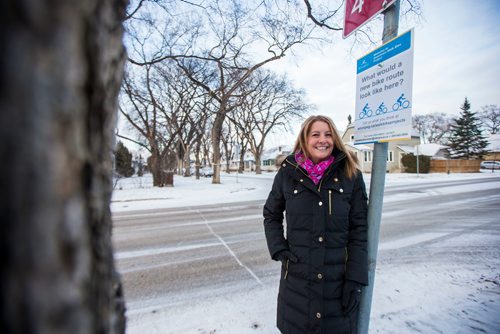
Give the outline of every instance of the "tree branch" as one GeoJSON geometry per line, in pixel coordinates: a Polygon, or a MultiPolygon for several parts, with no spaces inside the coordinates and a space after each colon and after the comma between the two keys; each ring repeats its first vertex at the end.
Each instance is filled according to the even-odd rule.
{"type": "Polygon", "coordinates": [[[325,19],[320,21],[313,15],[312,11],[312,7],[309,0],[304,0],[307,10],[307,17],[311,19],[312,20],[314,24],[318,25],[320,27],[329,29],[335,31],[340,31],[344,29],[342,28],[336,28],[329,25],[324,22],[329,18],[333,16],[337,13],[338,9],[333,12],[333,14],[332,14],[325,19]]]}

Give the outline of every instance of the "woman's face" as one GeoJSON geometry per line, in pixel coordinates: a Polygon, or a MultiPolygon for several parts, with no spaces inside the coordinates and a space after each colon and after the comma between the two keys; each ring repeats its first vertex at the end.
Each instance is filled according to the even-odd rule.
{"type": "Polygon", "coordinates": [[[324,160],[328,159],[332,152],[334,147],[333,144],[333,134],[330,129],[328,124],[322,121],[317,121],[312,124],[307,140],[306,148],[309,158],[316,164],[324,160]]]}

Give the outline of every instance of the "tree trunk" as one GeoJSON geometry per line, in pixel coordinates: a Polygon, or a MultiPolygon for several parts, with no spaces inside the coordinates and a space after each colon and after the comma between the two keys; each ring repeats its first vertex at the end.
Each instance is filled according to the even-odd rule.
{"type": "Polygon", "coordinates": [[[176,167],[177,175],[181,175],[180,176],[184,175],[184,167],[185,150],[183,144],[180,142],[178,142],[177,147],[176,157],[177,165],[176,167]]]}
{"type": "Polygon", "coordinates": [[[220,184],[220,173],[221,159],[220,146],[223,123],[226,115],[224,104],[222,102],[220,108],[214,120],[211,136],[212,135],[213,160],[213,166],[212,166],[214,173],[212,181],[213,184],[220,184]]]}
{"type": "Polygon", "coordinates": [[[256,174],[262,174],[261,169],[261,152],[258,152],[254,155],[255,159],[255,164],[256,164],[255,168],[256,174]]]}
{"type": "Polygon", "coordinates": [[[238,173],[243,173],[244,169],[244,162],[245,150],[242,149],[240,152],[239,159],[239,166],[238,173]]]}
{"type": "Polygon", "coordinates": [[[201,161],[200,157],[201,151],[201,140],[200,140],[196,142],[195,155],[195,175],[196,179],[199,179],[200,177],[200,169],[201,161]]]}
{"type": "Polygon", "coordinates": [[[226,173],[229,174],[230,174],[230,170],[231,156],[231,148],[230,148],[228,143],[226,141],[225,146],[225,151],[226,169],[226,173]]]}
{"type": "Polygon", "coordinates": [[[189,177],[192,175],[191,172],[191,164],[190,162],[191,148],[189,144],[186,145],[184,160],[185,171],[184,175],[185,177],[189,177]]]}
{"type": "MultiPolygon", "coordinates": [[[[262,154],[264,150],[264,143],[263,139],[262,139],[260,144],[256,146],[255,152],[257,152],[254,155],[256,163],[256,174],[262,174],[261,165],[262,167],[262,154]]],[[[265,135],[263,135],[263,138],[265,138],[265,135]]]]}
{"type": "Polygon", "coordinates": [[[149,159],[148,158],[148,163],[151,173],[153,177],[153,186],[157,187],[161,187],[165,186],[166,178],[166,176],[163,170],[161,154],[157,148],[153,148],[151,151],[151,155],[149,159]]]}
{"type": "Polygon", "coordinates": [[[161,168],[164,178],[163,185],[169,187],[174,187],[174,174],[176,167],[178,164],[178,160],[176,152],[172,150],[167,147],[163,151],[161,155],[161,168]]]}
{"type": "Polygon", "coordinates": [[[120,280],[115,268],[111,240],[112,223],[110,209],[112,185],[111,173],[113,140],[113,130],[116,122],[117,100],[125,57],[122,44],[123,30],[121,22],[125,14],[126,0],[46,1],[4,0],[0,6],[0,154],[4,159],[0,172],[0,243],[1,247],[0,304],[0,333],[125,333],[124,303],[120,280]]]}

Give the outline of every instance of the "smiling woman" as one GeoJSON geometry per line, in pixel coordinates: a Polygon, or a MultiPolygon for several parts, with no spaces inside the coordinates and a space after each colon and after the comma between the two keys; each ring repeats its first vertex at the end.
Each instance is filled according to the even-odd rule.
{"type": "Polygon", "coordinates": [[[367,197],[362,176],[354,156],[348,152],[330,118],[323,116],[311,116],[303,124],[295,145],[294,153],[286,158],[277,174],[263,211],[265,232],[268,248],[272,259],[281,261],[282,265],[277,312],[277,325],[282,333],[357,333],[358,306],[362,287],[368,283],[368,276],[366,241],[367,219],[367,197]],[[286,210],[286,235],[283,225],[286,210]]]}
{"type": "Polygon", "coordinates": [[[307,139],[306,151],[308,152],[311,160],[316,164],[317,164],[321,161],[330,159],[333,148],[333,144],[332,133],[328,124],[322,121],[317,121],[312,124],[310,133],[307,139]]]}

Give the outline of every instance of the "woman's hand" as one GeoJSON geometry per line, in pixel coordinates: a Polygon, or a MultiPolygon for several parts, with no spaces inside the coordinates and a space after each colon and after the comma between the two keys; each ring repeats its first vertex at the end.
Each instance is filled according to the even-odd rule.
{"type": "Polygon", "coordinates": [[[290,262],[296,263],[298,262],[298,258],[292,252],[288,250],[282,250],[275,255],[275,259],[281,261],[281,262],[285,262],[287,260],[292,261],[290,262]]]}
{"type": "Polygon", "coordinates": [[[359,304],[360,300],[361,292],[362,285],[354,281],[348,280],[344,281],[342,300],[343,311],[344,315],[349,315],[352,311],[356,309],[359,304]]]}

